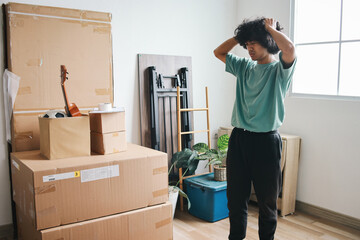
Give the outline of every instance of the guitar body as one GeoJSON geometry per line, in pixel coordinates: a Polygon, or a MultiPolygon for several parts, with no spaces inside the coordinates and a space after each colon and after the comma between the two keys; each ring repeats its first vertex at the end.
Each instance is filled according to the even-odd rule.
{"type": "Polygon", "coordinates": [[[67,70],[65,66],[63,65],[61,65],[61,84],[64,98],[65,104],[65,111],[68,117],[75,117],[82,116],[78,108],[75,103],[69,104],[65,88],[65,82],[68,78],[67,77],[67,70]]]}
{"type": "Polygon", "coordinates": [[[69,106],[69,114],[71,117],[75,117],[82,116],[81,112],[80,111],[77,106],[73,103],[72,102],[69,106]]]}

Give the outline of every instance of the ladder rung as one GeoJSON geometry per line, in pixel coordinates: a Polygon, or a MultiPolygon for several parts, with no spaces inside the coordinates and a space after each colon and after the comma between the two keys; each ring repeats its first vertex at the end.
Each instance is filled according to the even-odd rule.
{"type": "Polygon", "coordinates": [[[180,112],[184,112],[195,111],[208,111],[208,108],[186,108],[184,109],[180,109],[180,112]]]}
{"type": "Polygon", "coordinates": [[[198,131],[193,131],[183,132],[179,133],[182,135],[186,134],[190,134],[204,132],[209,132],[209,130],[196,130],[198,131]]]}

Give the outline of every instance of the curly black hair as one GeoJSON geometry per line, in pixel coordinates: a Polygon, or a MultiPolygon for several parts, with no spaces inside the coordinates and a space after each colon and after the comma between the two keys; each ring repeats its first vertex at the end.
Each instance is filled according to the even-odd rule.
{"type": "MultiPolygon", "coordinates": [[[[239,44],[246,49],[246,43],[250,41],[256,41],[262,46],[267,49],[270,54],[276,54],[279,52],[279,48],[270,34],[265,28],[265,18],[261,17],[254,20],[245,19],[234,31],[235,37],[239,44]]],[[[276,30],[280,31],[283,29],[277,21],[276,30]]]]}

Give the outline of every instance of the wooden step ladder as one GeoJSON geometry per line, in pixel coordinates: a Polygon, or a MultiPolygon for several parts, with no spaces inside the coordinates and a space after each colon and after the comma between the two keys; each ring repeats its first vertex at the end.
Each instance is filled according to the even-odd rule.
{"type": "MultiPolygon", "coordinates": [[[[181,135],[200,133],[203,132],[207,132],[208,140],[208,145],[210,149],[211,147],[210,124],[209,118],[209,114],[208,93],[208,89],[209,88],[205,87],[206,101],[206,108],[181,108],[180,101],[180,89],[178,85],[177,90],[177,116],[178,138],[178,149],[179,153],[182,149],[181,135]],[[182,132],[181,129],[182,124],[181,123],[181,112],[193,112],[195,111],[206,111],[207,117],[207,129],[203,130],[191,131],[182,132]]],[[[181,190],[183,190],[183,179],[184,179],[195,176],[197,175],[195,175],[183,177],[183,173],[182,168],[179,168],[179,178],[180,182],[179,185],[181,190]]],[[[180,210],[183,211],[183,198],[184,197],[180,196],[180,210]]],[[[209,172],[212,172],[212,169],[210,165],[209,168],[209,172]]]]}

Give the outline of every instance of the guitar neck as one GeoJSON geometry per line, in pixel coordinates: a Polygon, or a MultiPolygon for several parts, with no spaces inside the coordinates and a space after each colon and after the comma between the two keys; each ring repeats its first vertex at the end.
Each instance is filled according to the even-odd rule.
{"type": "Polygon", "coordinates": [[[63,97],[64,97],[65,105],[65,110],[68,117],[72,117],[71,116],[69,109],[69,105],[70,105],[68,101],[66,92],[65,88],[64,83],[60,84],[62,85],[63,97]]]}

